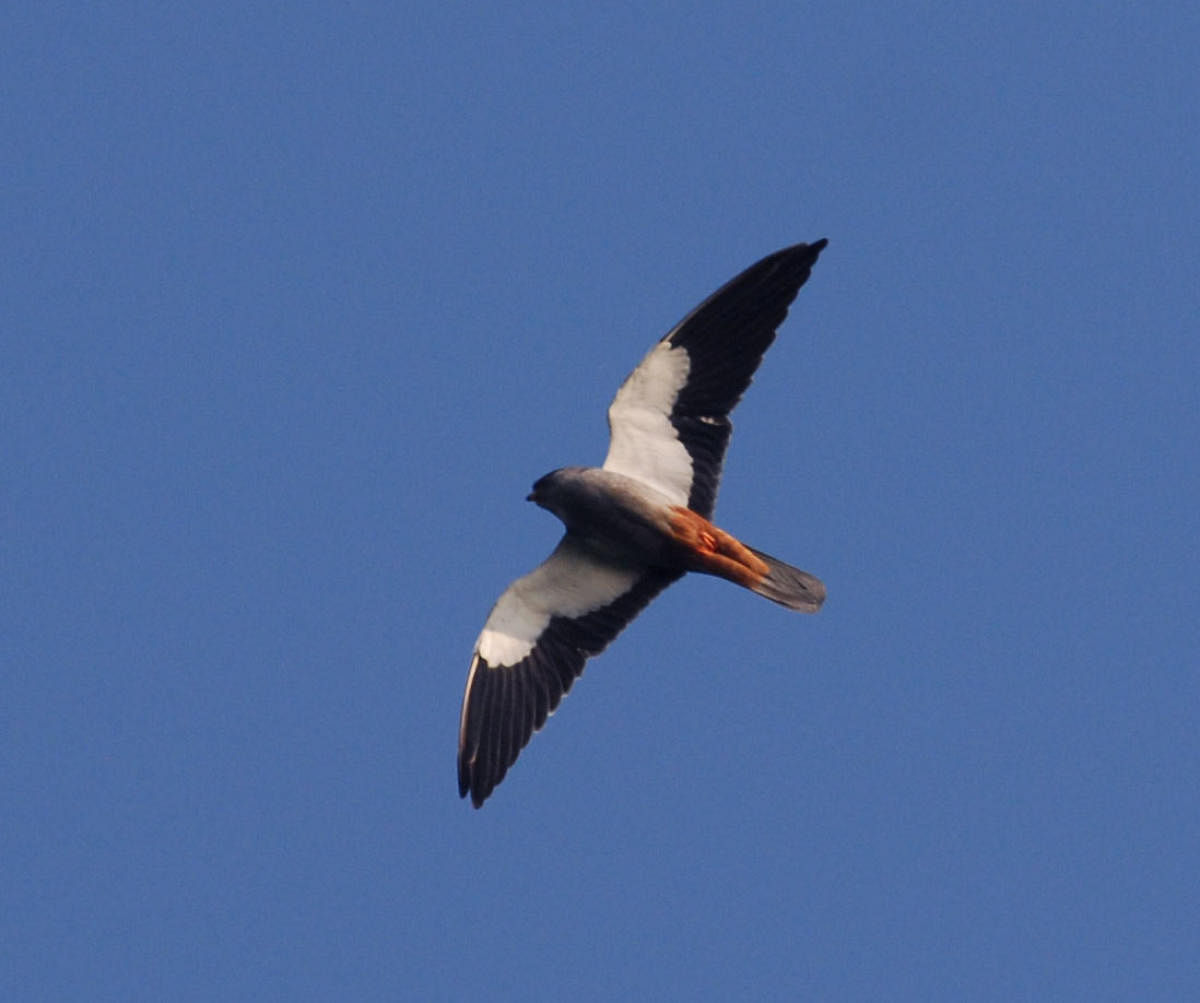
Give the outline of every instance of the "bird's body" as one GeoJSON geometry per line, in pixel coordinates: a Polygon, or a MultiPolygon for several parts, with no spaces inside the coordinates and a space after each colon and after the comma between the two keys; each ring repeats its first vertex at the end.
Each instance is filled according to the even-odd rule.
{"type": "Polygon", "coordinates": [[[567,530],[555,551],[538,568],[512,583],[494,607],[478,639],[467,682],[460,724],[459,792],[480,806],[582,671],[586,659],[602,650],[657,593],[689,571],[719,576],[794,610],[816,612],[826,594],[819,579],[746,545],[710,521],[731,426],[728,415],[744,391],[825,241],[787,248],[756,263],[700,305],[656,345],[620,388],[609,410],[610,449],[602,468],[566,467],[537,480],[529,499],[557,515],[567,530]]]}
{"type": "Polygon", "coordinates": [[[631,477],[599,468],[569,467],[551,472],[536,482],[528,499],[556,515],[577,541],[598,559],[635,566],[670,566],[670,538],[665,513],[671,504],[670,499],[660,491],[631,477]]]}
{"type": "MultiPolygon", "coordinates": [[[[599,562],[639,569],[650,568],[679,574],[690,571],[721,577],[757,592],[769,576],[773,564],[781,569],[790,567],[749,547],[690,509],[675,504],[660,491],[633,478],[601,468],[568,467],[555,471],[538,480],[529,498],[561,518],[572,540],[599,562]]],[[[824,588],[818,580],[796,569],[790,569],[798,578],[790,589],[760,593],[788,607],[804,611],[815,611],[824,599],[824,588]]]]}

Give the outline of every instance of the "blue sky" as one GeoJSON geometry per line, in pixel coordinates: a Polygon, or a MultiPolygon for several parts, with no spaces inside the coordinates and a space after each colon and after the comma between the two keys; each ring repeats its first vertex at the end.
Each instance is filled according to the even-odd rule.
{"type": "Polygon", "coordinates": [[[1200,482],[1197,12],[1192,4],[1062,4],[234,5],[18,5],[6,13],[2,57],[0,480],[0,996],[16,1000],[468,999],[1180,1000],[1200,996],[1197,554],[1200,482]],[[730,531],[823,577],[830,597],[820,615],[802,618],[717,581],[690,577],[664,594],[588,671],[481,812],[456,797],[454,763],[458,705],[474,638],[498,593],[552,548],[560,526],[522,498],[546,470],[603,459],[608,399],[651,343],[715,287],[770,250],[822,236],[831,241],[739,410],[716,517],[730,531]]]}

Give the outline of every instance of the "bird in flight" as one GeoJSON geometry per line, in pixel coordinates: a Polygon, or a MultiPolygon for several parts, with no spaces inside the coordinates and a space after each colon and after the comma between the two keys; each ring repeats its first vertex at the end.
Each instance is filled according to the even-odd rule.
{"type": "Polygon", "coordinates": [[[749,267],[700,304],[655,345],[620,387],[609,408],[610,445],[603,467],[565,467],[539,478],[528,498],[560,518],[567,530],[552,554],[537,568],[512,583],[495,604],[476,643],[461,710],[458,755],[459,794],[480,808],[582,672],[587,658],[600,653],[656,595],[688,571],[719,576],[793,610],[816,612],[826,596],[819,579],[745,544],[710,522],[732,424],[729,419],[827,240],[782,249],[749,267]]]}

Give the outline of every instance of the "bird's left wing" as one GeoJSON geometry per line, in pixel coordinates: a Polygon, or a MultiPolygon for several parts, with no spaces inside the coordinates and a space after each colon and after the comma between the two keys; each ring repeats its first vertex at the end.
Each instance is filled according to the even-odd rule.
{"type": "Polygon", "coordinates": [[[696,307],[648,353],[619,389],[608,411],[611,439],[604,469],[634,477],[708,519],[712,515],[723,461],[732,426],[728,416],[741,397],[826,242],[822,239],[810,244],[799,244],[773,253],[745,270],[696,307]]]}
{"type": "Polygon", "coordinates": [[[654,596],[679,577],[681,573],[607,563],[587,551],[568,532],[545,563],[508,586],[492,610],[479,637],[469,672],[460,719],[458,766],[460,796],[469,795],[478,808],[500,782],[534,732],[539,730],[581,673],[587,658],[602,651],[654,596]]]}

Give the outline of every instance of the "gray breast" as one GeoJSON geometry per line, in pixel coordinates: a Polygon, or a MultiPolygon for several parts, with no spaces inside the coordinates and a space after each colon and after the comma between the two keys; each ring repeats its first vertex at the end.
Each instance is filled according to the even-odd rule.
{"type": "Polygon", "coordinates": [[[602,556],[643,565],[654,563],[667,552],[668,536],[667,513],[670,500],[660,492],[633,478],[598,468],[567,468],[553,474],[539,503],[556,514],[581,541],[602,556]]]}

